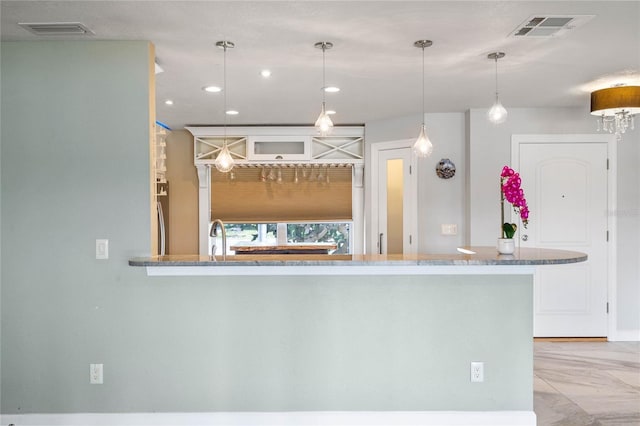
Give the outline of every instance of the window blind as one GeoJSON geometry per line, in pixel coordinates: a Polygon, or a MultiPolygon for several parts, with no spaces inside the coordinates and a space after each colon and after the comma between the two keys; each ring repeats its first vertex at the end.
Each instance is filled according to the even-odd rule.
{"type": "Polygon", "coordinates": [[[352,221],[352,167],[275,167],[234,168],[231,173],[220,173],[213,167],[211,171],[211,219],[220,219],[226,222],[256,223],[308,221],[352,221]]]}

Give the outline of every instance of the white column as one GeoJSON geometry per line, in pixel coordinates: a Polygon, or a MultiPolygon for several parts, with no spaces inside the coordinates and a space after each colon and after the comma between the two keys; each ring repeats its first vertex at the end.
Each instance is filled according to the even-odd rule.
{"type": "Polygon", "coordinates": [[[353,254],[364,254],[364,242],[365,237],[364,228],[364,164],[354,164],[352,168],[352,207],[353,227],[352,238],[353,236],[352,246],[353,254]]]}
{"type": "Polygon", "coordinates": [[[198,233],[199,237],[199,255],[209,255],[210,248],[209,243],[210,205],[211,207],[210,191],[210,167],[207,165],[200,165],[196,165],[199,183],[198,208],[198,217],[199,229],[198,233]]]}

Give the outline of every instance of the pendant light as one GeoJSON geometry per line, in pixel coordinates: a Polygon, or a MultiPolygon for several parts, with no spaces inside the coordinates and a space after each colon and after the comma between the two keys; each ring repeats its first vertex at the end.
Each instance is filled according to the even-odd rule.
{"type": "Polygon", "coordinates": [[[326,86],[325,77],[325,51],[333,47],[333,43],[324,41],[314,43],[314,47],[317,48],[322,49],[323,55],[323,69],[322,102],[321,111],[319,116],[315,123],[315,127],[319,130],[320,135],[325,136],[330,133],[333,127],[333,123],[326,111],[325,104],[325,90],[326,86]]]}
{"type": "Polygon", "coordinates": [[[425,62],[424,49],[432,45],[432,40],[419,40],[414,43],[414,46],[422,49],[422,123],[419,135],[413,146],[413,150],[418,157],[426,157],[430,156],[433,150],[433,145],[428,137],[426,133],[425,118],[425,91],[424,87],[425,73],[425,62]]]}
{"type": "Polygon", "coordinates": [[[224,132],[223,145],[215,160],[214,164],[217,170],[223,173],[226,173],[232,170],[234,166],[234,161],[227,145],[227,99],[226,92],[227,94],[226,79],[226,55],[227,49],[234,48],[235,46],[233,42],[224,40],[226,41],[217,41],[216,46],[223,49],[224,53],[223,68],[223,98],[224,132]]]}
{"type": "Polygon", "coordinates": [[[617,141],[621,141],[623,135],[627,129],[634,130],[634,114],[640,114],[640,86],[636,86],[616,85],[616,86],[595,91],[591,93],[591,114],[599,117],[597,130],[611,133],[615,133],[617,141]]]}
{"type": "Polygon", "coordinates": [[[488,54],[487,58],[495,61],[495,101],[492,107],[487,111],[487,117],[489,121],[495,124],[500,124],[506,121],[508,113],[499,100],[498,91],[498,67],[497,65],[498,59],[503,58],[506,54],[503,52],[495,52],[488,54]]]}

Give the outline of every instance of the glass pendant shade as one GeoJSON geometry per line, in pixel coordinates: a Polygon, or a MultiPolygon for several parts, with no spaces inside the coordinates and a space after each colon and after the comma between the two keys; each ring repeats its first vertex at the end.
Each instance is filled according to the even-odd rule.
{"type": "Polygon", "coordinates": [[[223,105],[224,127],[224,136],[222,148],[216,157],[214,165],[219,172],[226,173],[230,172],[234,168],[235,163],[227,145],[227,98],[226,57],[227,49],[236,47],[233,42],[224,40],[216,43],[216,46],[223,49],[224,54],[223,59],[223,105]]]}
{"type": "Polygon", "coordinates": [[[416,141],[413,146],[414,153],[419,157],[428,157],[432,153],[433,149],[433,145],[426,133],[426,127],[422,123],[419,135],[416,141]]]}
{"type": "Polygon", "coordinates": [[[497,65],[499,60],[507,55],[503,52],[494,52],[487,55],[487,58],[493,60],[495,63],[495,101],[491,108],[487,112],[487,117],[488,121],[494,124],[499,124],[504,123],[507,119],[508,114],[506,109],[501,103],[498,96],[498,69],[497,65]]]}
{"type": "Polygon", "coordinates": [[[333,47],[333,43],[325,41],[314,43],[314,47],[322,50],[323,65],[322,70],[322,104],[321,111],[314,125],[320,135],[325,136],[331,133],[334,125],[326,111],[325,104],[325,93],[327,90],[325,75],[326,68],[325,63],[325,53],[327,49],[331,49],[333,47]]]}
{"type": "Polygon", "coordinates": [[[497,96],[494,105],[487,111],[487,117],[489,121],[495,124],[500,124],[505,122],[507,118],[508,114],[507,110],[503,106],[497,96]]]}
{"type": "Polygon", "coordinates": [[[413,146],[413,153],[419,158],[425,158],[430,156],[433,151],[433,145],[426,133],[425,116],[425,48],[431,46],[434,42],[425,39],[414,42],[414,47],[420,48],[422,51],[422,122],[419,135],[413,146]]]}
{"type": "Polygon", "coordinates": [[[321,112],[318,118],[315,123],[315,127],[319,130],[321,136],[325,136],[330,133],[333,127],[333,123],[329,116],[326,112],[325,108],[325,104],[323,101],[322,105],[321,112]]]}
{"type": "Polygon", "coordinates": [[[226,173],[232,170],[234,166],[234,161],[228,148],[225,139],[223,146],[221,150],[217,156],[214,164],[217,170],[223,173],[226,173]]]}

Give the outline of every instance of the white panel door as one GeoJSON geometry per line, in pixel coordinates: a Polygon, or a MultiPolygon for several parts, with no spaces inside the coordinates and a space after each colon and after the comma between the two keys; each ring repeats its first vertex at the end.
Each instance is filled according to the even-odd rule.
{"type": "Polygon", "coordinates": [[[562,249],[588,253],[588,262],[566,265],[552,265],[539,267],[534,280],[534,337],[584,337],[607,336],[607,200],[608,176],[606,163],[607,143],[526,143],[520,145],[519,166],[523,187],[531,212],[528,230],[519,225],[521,247],[534,247],[562,249]]]}
{"type": "Polygon", "coordinates": [[[415,209],[415,204],[413,184],[410,178],[411,168],[411,148],[406,148],[382,150],[378,151],[378,180],[377,184],[378,190],[378,215],[378,237],[377,246],[379,254],[406,254],[415,252],[412,234],[413,217],[415,209]]]}

